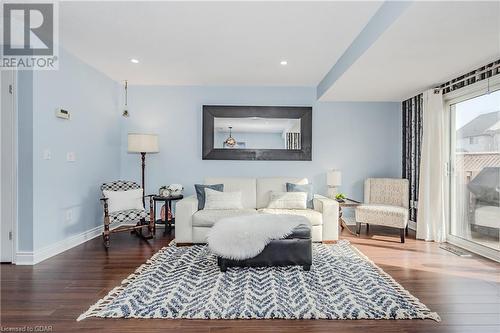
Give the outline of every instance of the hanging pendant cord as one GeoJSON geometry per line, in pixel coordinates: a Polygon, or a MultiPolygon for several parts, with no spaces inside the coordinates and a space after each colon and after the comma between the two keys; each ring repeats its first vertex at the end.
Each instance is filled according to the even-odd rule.
{"type": "Polygon", "coordinates": [[[125,106],[127,106],[128,96],[128,82],[129,81],[125,80],[125,106]]]}

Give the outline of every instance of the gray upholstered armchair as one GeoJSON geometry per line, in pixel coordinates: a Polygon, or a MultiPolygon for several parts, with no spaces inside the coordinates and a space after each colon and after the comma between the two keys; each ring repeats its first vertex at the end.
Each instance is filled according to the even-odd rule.
{"type": "MultiPolygon", "coordinates": [[[[143,205],[141,209],[131,209],[109,212],[108,199],[104,196],[100,199],[104,206],[104,224],[103,239],[105,247],[109,249],[110,243],[110,237],[111,233],[127,231],[133,231],[139,236],[145,239],[149,239],[153,237],[155,229],[152,211],[153,203],[151,195],[143,196],[143,203],[144,205],[144,199],[149,197],[149,211],[146,210],[143,205]],[[130,225],[127,227],[112,229],[109,227],[114,224],[118,226],[125,225],[130,225]],[[149,233],[148,237],[142,234],[142,230],[146,226],[147,226],[149,233]]],[[[123,191],[141,189],[141,188],[137,183],[130,181],[122,181],[121,180],[108,183],[104,183],[101,187],[101,191],[123,191]]]]}
{"type": "Polygon", "coordinates": [[[370,224],[392,227],[400,229],[400,235],[401,243],[405,243],[405,234],[407,234],[409,197],[409,187],[407,179],[377,178],[370,178],[365,180],[364,189],[364,203],[356,208],[355,213],[357,232],[359,235],[362,222],[367,224],[367,229],[370,224]]]}

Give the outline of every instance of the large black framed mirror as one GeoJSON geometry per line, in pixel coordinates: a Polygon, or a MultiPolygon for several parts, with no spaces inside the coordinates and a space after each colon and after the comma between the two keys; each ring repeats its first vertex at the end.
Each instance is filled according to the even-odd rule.
{"type": "Polygon", "coordinates": [[[312,157],[312,107],[282,106],[231,106],[203,105],[203,143],[202,160],[283,160],[310,161],[312,157]]]}

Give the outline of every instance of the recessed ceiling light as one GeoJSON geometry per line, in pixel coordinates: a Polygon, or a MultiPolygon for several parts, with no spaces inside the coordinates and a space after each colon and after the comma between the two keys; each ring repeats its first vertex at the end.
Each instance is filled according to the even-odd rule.
{"type": "Polygon", "coordinates": [[[284,66],[288,64],[289,63],[285,60],[283,60],[279,63],[283,66],[284,66]]]}
{"type": "Polygon", "coordinates": [[[131,62],[135,64],[139,63],[139,60],[138,60],[134,58],[130,59],[131,62]]]}

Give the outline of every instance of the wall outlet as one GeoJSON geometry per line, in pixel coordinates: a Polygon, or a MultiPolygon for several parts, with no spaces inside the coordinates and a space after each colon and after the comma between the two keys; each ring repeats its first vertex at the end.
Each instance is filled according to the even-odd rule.
{"type": "Polygon", "coordinates": [[[46,160],[51,160],[51,150],[49,149],[45,149],[43,152],[43,159],[46,160]]]}
{"type": "Polygon", "coordinates": [[[71,119],[70,118],[70,112],[67,110],[60,108],[56,110],[56,117],[67,120],[71,119]]]}
{"type": "Polygon", "coordinates": [[[69,162],[75,162],[76,160],[76,153],[74,152],[67,152],[66,159],[69,162]]]}
{"type": "Polygon", "coordinates": [[[65,214],[65,218],[66,222],[71,222],[73,219],[73,213],[72,209],[67,209],[69,210],[66,210],[65,214]]]}

